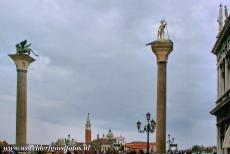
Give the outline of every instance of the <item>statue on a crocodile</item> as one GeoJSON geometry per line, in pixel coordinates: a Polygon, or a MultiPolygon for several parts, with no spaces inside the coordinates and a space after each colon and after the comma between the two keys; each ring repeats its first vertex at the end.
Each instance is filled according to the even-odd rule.
{"type": "Polygon", "coordinates": [[[39,56],[38,55],[34,53],[32,49],[30,48],[31,44],[32,43],[28,44],[27,45],[27,40],[25,40],[17,44],[16,45],[16,53],[19,54],[26,54],[30,55],[31,51],[35,56],[39,56]]]}

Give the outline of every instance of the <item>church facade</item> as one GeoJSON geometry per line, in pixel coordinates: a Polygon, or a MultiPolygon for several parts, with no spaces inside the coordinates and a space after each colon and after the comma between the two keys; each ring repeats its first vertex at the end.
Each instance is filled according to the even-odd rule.
{"type": "Polygon", "coordinates": [[[220,12],[218,20],[219,24],[219,34],[218,34],[216,42],[213,48],[212,52],[217,58],[217,96],[216,105],[214,109],[210,112],[211,114],[216,116],[217,138],[217,153],[220,154],[230,154],[230,17],[228,16],[226,6],[225,9],[225,17],[226,17],[225,21],[223,21],[222,12],[222,6],[220,6],[220,12]]]}
{"type": "Polygon", "coordinates": [[[113,136],[115,135],[113,134],[111,129],[110,128],[108,132],[105,136],[104,133],[101,138],[98,133],[97,138],[98,139],[93,140],[91,144],[93,149],[97,150],[95,151],[105,152],[109,152],[116,151],[116,152],[124,150],[122,148],[122,147],[125,143],[125,138],[122,136],[121,135],[117,137],[113,136]]]}

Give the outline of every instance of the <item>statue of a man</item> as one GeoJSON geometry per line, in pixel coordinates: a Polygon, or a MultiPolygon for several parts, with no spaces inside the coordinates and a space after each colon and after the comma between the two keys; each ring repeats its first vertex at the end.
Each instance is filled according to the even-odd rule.
{"type": "Polygon", "coordinates": [[[162,20],[159,22],[161,23],[158,30],[158,39],[163,40],[164,40],[164,31],[167,25],[166,21],[162,20]]]}

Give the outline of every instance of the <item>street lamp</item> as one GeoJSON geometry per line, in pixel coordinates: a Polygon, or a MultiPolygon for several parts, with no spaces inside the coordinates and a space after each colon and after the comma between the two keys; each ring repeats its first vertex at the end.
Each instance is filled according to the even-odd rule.
{"type": "Polygon", "coordinates": [[[145,125],[143,130],[141,130],[141,122],[139,121],[136,123],[137,125],[138,132],[141,133],[147,132],[147,154],[149,154],[149,133],[153,133],[155,129],[156,125],[156,122],[152,119],[150,122],[151,116],[152,115],[148,112],[146,115],[147,123],[147,125],[145,125]]]}
{"type": "Polygon", "coordinates": [[[175,140],[173,136],[171,140],[171,136],[172,135],[168,134],[168,138],[167,143],[169,143],[169,149],[167,150],[170,150],[170,147],[171,145],[174,141],[175,140]]]}

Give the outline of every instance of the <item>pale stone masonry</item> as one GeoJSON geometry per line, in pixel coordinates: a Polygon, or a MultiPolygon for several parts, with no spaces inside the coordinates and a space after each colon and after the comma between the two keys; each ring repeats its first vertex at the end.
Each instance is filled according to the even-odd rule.
{"type": "Polygon", "coordinates": [[[217,138],[217,153],[220,154],[230,154],[230,15],[225,21],[224,27],[223,27],[219,33],[215,44],[212,50],[212,54],[216,55],[217,63],[217,99],[215,103],[215,108],[210,112],[211,114],[216,116],[217,138]]]}

